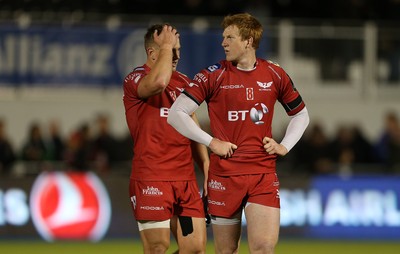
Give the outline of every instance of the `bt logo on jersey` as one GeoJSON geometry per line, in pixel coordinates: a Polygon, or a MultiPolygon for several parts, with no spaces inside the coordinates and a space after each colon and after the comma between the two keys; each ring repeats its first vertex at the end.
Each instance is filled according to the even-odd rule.
{"type": "Polygon", "coordinates": [[[36,180],[33,186],[30,199],[31,201],[32,220],[39,233],[45,240],[50,241],[64,239],[88,240],[97,241],[103,237],[109,227],[111,216],[111,204],[106,189],[98,177],[92,173],[68,172],[51,172],[49,173],[42,173],[36,180]]]}
{"type": "Polygon", "coordinates": [[[247,119],[247,115],[250,115],[250,118],[255,125],[264,124],[264,121],[262,121],[264,115],[268,113],[269,111],[267,106],[263,103],[257,103],[249,110],[228,111],[228,121],[234,122],[235,121],[244,121],[247,119]]]}
{"type": "Polygon", "coordinates": [[[246,118],[246,114],[250,111],[248,110],[240,110],[238,111],[228,111],[228,120],[231,121],[236,121],[240,120],[244,121],[246,118]]]}
{"type": "Polygon", "coordinates": [[[255,124],[259,125],[265,123],[262,121],[264,114],[268,113],[268,109],[265,104],[261,103],[256,103],[252,109],[251,107],[250,114],[251,119],[255,124]]]}

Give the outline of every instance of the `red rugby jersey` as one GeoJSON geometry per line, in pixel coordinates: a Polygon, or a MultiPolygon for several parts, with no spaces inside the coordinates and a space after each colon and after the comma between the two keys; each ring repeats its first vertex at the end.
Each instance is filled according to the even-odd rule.
{"type": "Polygon", "coordinates": [[[272,62],[257,58],[255,69],[248,71],[241,70],[224,60],[203,70],[195,75],[193,83],[183,92],[200,105],[205,99],[207,103],[211,129],[213,136],[221,140],[236,144],[238,148],[231,158],[225,159],[211,153],[211,159],[210,171],[218,175],[234,175],[275,172],[277,155],[268,155],[264,150],[262,141],[264,136],[273,137],[271,128],[275,104],[278,100],[285,109],[288,115],[294,115],[306,106],[290,78],[282,68],[272,62]]]}
{"type": "Polygon", "coordinates": [[[195,176],[190,145],[191,141],[179,133],[171,126],[167,123],[168,111],[175,99],[190,82],[189,78],[181,73],[174,71],[171,78],[170,82],[163,93],[156,95],[144,100],[140,99],[137,94],[138,85],[141,79],[149,73],[150,69],[146,64],[133,70],[124,80],[124,94],[123,99],[127,124],[134,143],[131,178],[137,180],[160,181],[193,180],[195,176]]]}

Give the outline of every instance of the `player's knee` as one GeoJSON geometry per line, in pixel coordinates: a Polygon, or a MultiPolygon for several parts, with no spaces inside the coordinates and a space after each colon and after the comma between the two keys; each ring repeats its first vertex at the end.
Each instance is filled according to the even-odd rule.
{"type": "Polygon", "coordinates": [[[160,241],[158,242],[150,243],[149,248],[150,253],[154,254],[158,254],[160,253],[165,254],[169,247],[169,242],[167,241],[160,241]]]}
{"type": "Polygon", "coordinates": [[[180,243],[184,244],[187,251],[181,253],[194,253],[198,254],[205,253],[206,247],[207,236],[206,233],[206,229],[203,218],[193,218],[193,232],[187,236],[183,236],[183,237],[180,241],[180,243]]]}
{"type": "Polygon", "coordinates": [[[261,253],[272,254],[274,253],[275,245],[277,245],[273,242],[265,241],[261,242],[260,240],[260,242],[256,242],[254,243],[250,246],[251,252],[257,253],[261,253]]]}
{"type": "Polygon", "coordinates": [[[192,243],[191,245],[183,246],[179,246],[179,252],[177,253],[187,253],[200,254],[204,254],[206,249],[205,246],[204,244],[204,246],[200,244],[192,243]]]}
{"type": "Polygon", "coordinates": [[[181,252],[179,253],[193,253],[200,254],[205,253],[206,247],[206,237],[204,237],[201,235],[197,235],[195,236],[190,238],[190,240],[188,239],[181,239],[178,244],[181,252]]]}
{"type": "MultiPolygon", "coordinates": [[[[205,246],[204,246],[200,244],[193,244],[190,248],[189,252],[187,253],[203,254],[205,253],[205,246]]],[[[183,253],[185,253],[184,251],[183,253]]]]}
{"type": "Polygon", "coordinates": [[[192,247],[192,249],[196,251],[196,254],[198,251],[202,251],[205,250],[206,246],[206,238],[201,237],[203,236],[198,235],[196,239],[195,237],[195,240],[192,240],[190,244],[192,247]]]}
{"type": "Polygon", "coordinates": [[[227,246],[223,246],[225,247],[219,248],[217,246],[216,250],[216,253],[221,254],[235,254],[239,253],[238,250],[238,245],[236,248],[231,246],[232,247],[227,246]]]}
{"type": "Polygon", "coordinates": [[[224,242],[224,244],[218,244],[216,241],[215,246],[215,252],[219,254],[234,254],[238,253],[239,247],[239,243],[237,242],[224,242]]]}

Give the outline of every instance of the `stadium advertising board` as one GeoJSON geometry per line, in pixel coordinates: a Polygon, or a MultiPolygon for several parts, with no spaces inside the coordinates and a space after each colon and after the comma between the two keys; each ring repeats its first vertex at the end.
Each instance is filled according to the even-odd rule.
{"type": "MultiPolygon", "coordinates": [[[[280,189],[281,207],[281,236],[296,236],[316,238],[351,239],[400,239],[400,178],[392,176],[355,176],[346,179],[335,176],[309,178],[306,186],[302,186],[294,180],[282,178],[283,182],[280,189]]],[[[243,216],[243,224],[246,225],[245,217],[243,216]]]]}
{"type": "MultiPolygon", "coordinates": [[[[11,25],[0,25],[0,85],[5,86],[78,87],[99,87],[120,86],[123,79],[134,67],[143,65],[146,61],[146,57],[144,49],[144,37],[147,27],[140,27],[134,26],[117,28],[110,30],[103,26],[78,26],[64,27],[40,25],[31,25],[28,30],[11,25]]],[[[189,29],[180,29],[181,39],[185,46],[181,51],[181,58],[178,70],[191,77],[198,71],[224,57],[224,53],[217,42],[221,39],[219,30],[199,34],[189,29]]]]}
{"type": "Polygon", "coordinates": [[[111,206],[107,191],[98,177],[94,174],[90,172],[86,173],[72,172],[67,173],[61,172],[44,172],[35,181],[30,194],[30,207],[32,220],[39,234],[47,241],[70,239],[87,240],[96,241],[101,240],[108,228],[110,220],[111,206]]]}
{"type": "MultiPolygon", "coordinates": [[[[139,238],[137,226],[132,215],[128,191],[128,176],[116,175],[99,178],[93,173],[78,175],[69,173],[55,172],[40,175],[36,177],[14,178],[0,178],[0,239],[33,238],[42,238],[49,241],[71,239],[87,240],[96,241],[109,238],[139,238]]],[[[400,239],[400,178],[392,176],[356,176],[346,179],[335,177],[323,177],[303,178],[288,176],[282,176],[280,193],[281,201],[281,237],[300,237],[340,239],[370,239],[375,240],[400,239]]],[[[244,215],[242,224],[246,225],[244,215]]]]}
{"type": "Polygon", "coordinates": [[[313,208],[319,208],[309,212],[309,225],[307,234],[312,237],[327,238],[335,238],[339,237],[343,238],[376,239],[400,239],[400,178],[397,176],[360,176],[349,179],[342,179],[338,177],[318,177],[313,179],[308,194],[310,201],[319,204],[313,208]],[[311,194],[317,190],[317,193],[311,194]]]}
{"type": "Polygon", "coordinates": [[[34,226],[38,234],[46,241],[63,240],[85,240],[96,241],[101,240],[107,231],[110,223],[111,211],[111,203],[107,192],[101,180],[93,173],[89,172],[85,173],[77,172],[44,172],[36,178],[29,193],[16,186],[6,190],[0,190],[0,226],[8,227],[12,232],[19,227],[23,227],[31,222],[34,226]]]}

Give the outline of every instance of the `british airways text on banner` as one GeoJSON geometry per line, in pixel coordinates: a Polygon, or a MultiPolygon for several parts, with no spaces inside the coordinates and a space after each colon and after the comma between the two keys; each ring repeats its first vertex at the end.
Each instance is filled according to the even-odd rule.
{"type": "Polygon", "coordinates": [[[330,176],[322,177],[312,177],[308,189],[300,188],[286,189],[283,184],[280,191],[281,205],[281,218],[282,234],[293,235],[301,235],[307,237],[317,238],[354,239],[400,239],[400,177],[390,176],[377,176],[356,176],[349,179],[343,179],[339,177],[330,176]]]}
{"type": "Polygon", "coordinates": [[[302,234],[307,237],[324,238],[352,239],[356,238],[363,239],[400,239],[400,178],[392,176],[356,176],[349,179],[344,179],[334,176],[328,176],[324,177],[315,177],[311,179],[308,189],[281,189],[280,193],[281,201],[281,221],[282,229],[290,231],[289,229],[295,230],[301,228],[302,234]]]}
{"type": "Polygon", "coordinates": [[[321,203],[319,215],[314,215],[317,219],[314,218],[314,225],[308,229],[310,236],[324,238],[328,237],[386,239],[400,239],[400,177],[396,176],[377,176],[360,176],[349,179],[342,179],[338,177],[317,177],[313,179],[310,189],[319,191],[321,203]]]}

